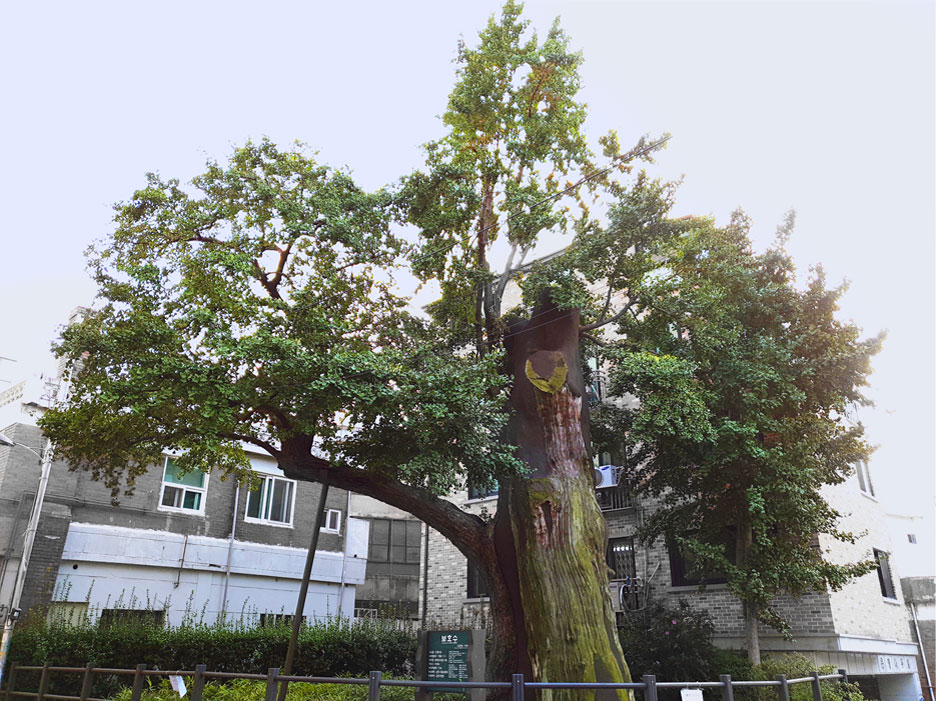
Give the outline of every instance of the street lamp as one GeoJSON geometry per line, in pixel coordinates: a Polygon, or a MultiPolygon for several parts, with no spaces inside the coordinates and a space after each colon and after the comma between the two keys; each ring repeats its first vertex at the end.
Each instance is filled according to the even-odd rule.
{"type": "Polygon", "coordinates": [[[17,570],[9,610],[4,621],[2,636],[0,640],[0,684],[2,684],[4,667],[8,658],[13,629],[20,614],[19,606],[28,566],[37,530],[39,518],[50,474],[53,454],[53,443],[47,438],[44,450],[41,454],[29,446],[19,443],[0,433],[0,446],[9,447],[19,446],[28,450],[39,458],[41,465],[41,474],[25,537],[22,555],[17,570]]]}

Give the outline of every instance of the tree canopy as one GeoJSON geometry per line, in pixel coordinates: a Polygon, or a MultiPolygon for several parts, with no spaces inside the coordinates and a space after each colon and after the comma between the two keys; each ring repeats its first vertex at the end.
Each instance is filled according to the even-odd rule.
{"type": "Polygon", "coordinates": [[[841,479],[868,447],[841,420],[849,402],[857,402],[878,340],[860,341],[857,328],[834,319],[839,288],[827,290],[819,274],[804,292],[793,286],[792,264],[781,248],[753,255],[740,218],[721,229],[708,219],[671,217],[675,186],[631,170],[665,142],[642,137],[625,152],[613,132],[598,140],[603,157],[595,158],[584,136],[585,107],[578,99],[580,58],[556,22],[541,40],[521,18],[521,6],[510,1],[482,32],[477,46],[459,45],[457,81],[443,116],[447,134],[427,146],[425,167],[378,192],[365,192],[344,172],[320,164],[301,146],[284,150],[267,140],[245,144],[186,183],[149,174],[146,185],[116,207],[114,231],[89,251],[102,302],[85,321],[66,330],[57,352],[79,361],[69,406],[46,413],[41,424],[66,460],[108,482],[116,496],[166,450],[181,451],[180,468],[240,472],[248,468],[244,444],[268,451],[291,478],[319,480],[377,498],[414,514],[449,539],[489,577],[494,630],[493,675],[522,670],[545,680],[628,681],[607,593],[603,521],[595,500],[583,353],[610,365],[613,391],[641,399],[637,410],[611,402],[598,409],[594,430],[599,445],[627,444],[636,481],[666,506],[647,526],[647,538],[665,534],[727,573],[733,591],[771,622],[769,603],[776,592],[837,585],[862,567],[833,569],[806,547],[814,532],[840,535],[818,488],[841,479]],[[409,311],[392,280],[403,266],[442,289],[428,321],[409,311]],[[443,498],[457,487],[500,485],[497,515],[488,522],[443,498]],[[567,250],[529,266],[520,265],[547,229],[575,234],[567,250]],[[730,525],[746,537],[733,562],[712,535],[730,525]],[[506,248],[506,268],[495,273],[490,249],[499,239],[506,248]],[[501,309],[511,279],[523,290],[515,309],[501,309]],[[612,202],[604,223],[590,213],[599,193],[612,202]]]}
{"type": "Polygon", "coordinates": [[[755,617],[786,633],[787,624],[770,605],[777,594],[833,590],[873,567],[873,561],[835,566],[823,558],[819,536],[854,541],[854,536],[837,529],[839,514],[825,501],[821,488],[842,482],[858,462],[871,456],[860,424],[846,420],[855,407],[870,403],[860,392],[870,372],[870,359],[880,348],[882,336],[862,340],[858,327],[836,319],[837,301],[846,287],[827,288],[822,268],[815,268],[803,290],[795,285],[794,264],[783,246],[793,229],[792,212],[779,230],[776,245],[762,254],[754,253],[748,235],[749,221],[740,212],[722,229],[708,219],[694,218],[685,234],[673,240],[658,276],[646,278],[635,295],[647,301],[639,317],[623,317],[618,328],[628,344],[609,351],[611,393],[636,396],[640,404],[627,409],[609,405],[599,412],[606,440],[627,452],[633,483],[660,502],[642,529],[645,541],[661,536],[691,559],[698,573],[717,573],[749,610],[749,634],[756,634],[755,617]]]}

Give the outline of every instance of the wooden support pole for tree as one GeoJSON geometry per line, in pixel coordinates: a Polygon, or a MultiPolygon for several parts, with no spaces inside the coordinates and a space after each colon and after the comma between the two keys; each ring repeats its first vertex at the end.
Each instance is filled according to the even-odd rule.
{"type": "MultiPolygon", "coordinates": [[[[320,497],[317,506],[311,542],[307,554],[295,612],[292,622],[291,633],[283,669],[283,675],[292,675],[292,667],[296,652],[306,598],[323,518],[328,491],[328,475],[327,471],[321,471],[318,480],[321,485],[320,497]]],[[[285,701],[288,688],[288,682],[282,682],[277,701],[285,701]]]]}

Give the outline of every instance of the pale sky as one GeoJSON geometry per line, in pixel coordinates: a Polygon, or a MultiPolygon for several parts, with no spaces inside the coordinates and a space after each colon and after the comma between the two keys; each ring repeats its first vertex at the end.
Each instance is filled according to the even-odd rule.
{"type": "MultiPolygon", "coordinates": [[[[713,214],[721,223],[740,205],[754,218],[756,246],[765,248],[788,207],[798,210],[798,227],[789,247],[804,275],[811,263],[822,262],[831,282],[852,281],[841,311],[871,334],[887,328],[889,337],[875,364],[871,393],[878,407],[861,415],[873,443],[880,445],[871,468],[883,504],[894,512],[934,515],[934,346],[934,237],[936,61],[933,2],[620,2],[528,2],[525,15],[543,33],[557,14],[585,60],[582,72],[592,140],[613,127],[626,147],[644,133],[674,135],[653,172],[667,178],[685,177],[675,213],[713,214]]],[[[234,145],[266,135],[283,145],[300,139],[319,151],[322,162],[348,166],[364,187],[385,185],[422,163],[419,145],[442,134],[440,115],[453,81],[457,39],[473,42],[498,2],[298,2],[6,3],[0,45],[2,76],[0,131],[6,141],[0,173],[0,310],[0,354],[20,362],[0,362],[0,381],[53,367],[47,347],[72,307],[91,303],[95,291],[84,269],[83,249],[109,231],[112,203],[130,196],[148,170],[186,180],[200,171],[207,156],[224,160],[234,145]]]]}

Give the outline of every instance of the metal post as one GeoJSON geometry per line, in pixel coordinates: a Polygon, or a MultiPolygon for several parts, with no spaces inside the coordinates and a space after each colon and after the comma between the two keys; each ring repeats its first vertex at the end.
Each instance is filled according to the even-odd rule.
{"type": "MultiPolygon", "coordinates": [[[[328,492],[328,472],[321,471],[319,477],[321,488],[319,500],[317,507],[312,538],[307,555],[298,597],[296,610],[293,618],[291,634],[283,669],[283,675],[291,675],[292,671],[307,593],[316,550],[328,492]]],[[[288,684],[284,682],[279,692],[278,701],[285,701],[288,684]]]]}
{"type": "Polygon", "coordinates": [[[196,665],[191,692],[191,701],[201,701],[205,683],[205,679],[204,675],[206,670],[206,665],[202,664],[196,665]]]}
{"type": "Polygon", "coordinates": [[[777,676],[778,685],[777,690],[778,701],[790,701],[789,690],[786,675],[781,674],[777,676]]]}
{"type": "Polygon", "coordinates": [[[48,690],[49,678],[48,663],[45,663],[42,668],[38,692],[36,696],[37,701],[43,701],[48,690]]]}
{"type": "Polygon", "coordinates": [[[524,679],[523,674],[513,674],[511,682],[511,701],[524,701],[524,679]]]}
{"type": "Polygon", "coordinates": [[[7,682],[7,686],[5,694],[5,701],[10,701],[13,697],[14,690],[15,686],[15,682],[16,674],[18,666],[14,664],[11,667],[10,673],[7,682]]]}
{"type": "Polygon", "coordinates": [[[846,669],[839,669],[838,668],[837,673],[842,677],[841,682],[845,683],[849,683],[847,671],[846,669]]]}
{"type": "Polygon", "coordinates": [[[92,662],[87,662],[83,678],[79,701],[86,701],[91,695],[94,670],[92,662]]]}
{"type": "Polygon", "coordinates": [[[734,701],[733,688],[731,678],[731,676],[727,674],[722,674],[719,678],[723,686],[722,695],[723,701],[734,701]]]}
{"type": "Polygon", "coordinates": [[[812,672],[812,679],[811,684],[813,697],[814,701],[822,701],[822,695],[818,669],[812,672]]]}
{"type": "Polygon", "coordinates": [[[380,697],[380,689],[382,678],[382,671],[370,671],[368,679],[368,701],[379,701],[380,697]]]}
{"type": "Polygon", "coordinates": [[[279,668],[269,668],[266,685],[265,701],[276,701],[277,693],[277,680],[280,670],[279,668]]]}
{"type": "Polygon", "coordinates": [[[658,696],[656,682],[656,675],[643,675],[642,679],[645,687],[644,692],[644,701],[658,701],[658,696]]]}
{"type": "Polygon", "coordinates": [[[143,673],[146,668],[146,664],[138,664],[135,669],[134,679],[131,697],[131,701],[141,701],[144,681],[144,675],[143,673]]]}
{"type": "Polygon", "coordinates": [[[914,602],[910,600],[909,606],[912,616],[916,637],[917,644],[922,662],[927,690],[931,701],[934,701],[932,681],[926,657],[925,651],[923,647],[919,628],[917,615],[914,602]]]}

